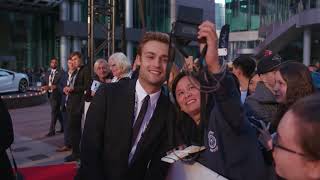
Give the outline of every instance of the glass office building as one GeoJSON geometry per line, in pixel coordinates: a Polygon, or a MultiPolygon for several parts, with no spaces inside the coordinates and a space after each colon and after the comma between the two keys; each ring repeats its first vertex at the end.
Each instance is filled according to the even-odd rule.
{"type": "MultiPolygon", "coordinates": [[[[144,14],[145,24],[146,30],[151,31],[169,32],[170,30],[170,0],[158,0],[156,1],[141,1],[145,4],[143,4],[144,14]]],[[[134,13],[133,20],[133,28],[141,29],[142,27],[141,21],[140,17],[139,6],[138,0],[133,0],[133,15],[134,13]]]]}
{"type": "Polygon", "coordinates": [[[269,25],[275,23],[284,23],[291,17],[304,11],[309,9],[320,8],[320,0],[259,0],[261,1],[260,5],[261,11],[261,25],[264,26],[269,25]]]}
{"type": "Polygon", "coordinates": [[[1,10],[0,15],[0,64],[2,68],[4,68],[21,71],[25,68],[32,68],[35,70],[40,67],[46,66],[48,64],[48,60],[53,56],[58,56],[58,49],[55,34],[55,23],[57,20],[57,15],[53,13],[54,14],[45,14],[27,13],[16,11],[9,11],[1,10]]]}
{"type": "Polygon", "coordinates": [[[221,3],[215,3],[215,23],[217,30],[221,30],[222,26],[225,25],[225,5],[221,3]]]}
{"type": "Polygon", "coordinates": [[[258,35],[258,30],[260,26],[260,17],[259,0],[225,0],[225,18],[226,24],[230,25],[229,47],[228,50],[228,60],[231,61],[237,57],[242,54],[253,54],[254,49],[260,42],[258,35]]]}
{"type": "MultiPolygon", "coordinates": [[[[87,38],[87,22],[88,0],[49,0],[40,2],[48,2],[48,4],[42,6],[38,0],[26,0],[16,1],[4,0],[0,4],[0,67],[20,71],[26,68],[31,68],[35,70],[41,67],[48,68],[50,57],[55,56],[60,60],[62,69],[66,69],[68,55],[73,51],[81,51],[86,58],[87,38]],[[20,4],[18,7],[16,3],[20,4]]],[[[169,32],[171,29],[171,22],[174,21],[176,11],[175,10],[178,5],[203,8],[205,19],[214,20],[214,2],[209,1],[187,0],[170,0],[142,1],[143,12],[139,7],[139,0],[116,0],[117,4],[116,9],[116,31],[115,35],[116,41],[116,51],[124,50],[121,42],[122,36],[120,25],[120,11],[131,14],[131,23],[130,27],[126,26],[126,35],[125,39],[127,48],[125,53],[132,59],[134,59],[137,44],[143,31],[154,31],[169,32]],[[146,29],[142,29],[141,13],[143,15],[146,29]],[[129,4],[130,9],[124,7],[129,4]]],[[[94,29],[95,46],[98,47],[102,42],[106,40],[106,27],[100,25],[105,25],[106,17],[99,17],[96,21],[97,28],[94,29]]],[[[96,53],[96,57],[105,57],[105,53],[96,53]]],[[[95,0],[95,3],[106,3],[106,0],[95,0]]],[[[126,22],[130,18],[125,18],[126,22]]]]}
{"type": "Polygon", "coordinates": [[[258,30],[260,24],[259,7],[259,0],[226,0],[225,3],[225,9],[226,7],[225,14],[226,12],[225,18],[227,23],[230,24],[230,28],[231,32],[240,31],[258,30]]]}
{"type": "Polygon", "coordinates": [[[320,39],[319,26],[320,22],[318,16],[320,13],[320,0],[286,0],[288,1],[280,0],[260,0],[260,9],[261,23],[259,31],[259,36],[265,40],[256,48],[256,55],[260,57],[265,49],[268,49],[279,54],[285,59],[290,60],[297,60],[303,62],[307,65],[318,62],[320,61],[320,53],[318,50],[320,47],[320,39]]]}
{"type": "MultiPolygon", "coordinates": [[[[43,11],[38,12],[30,7],[27,2],[19,9],[15,9],[14,4],[8,8],[7,4],[0,3],[0,8],[3,7],[0,13],[0,48],[0,67],[20,71],[26,68],[31,68],[35,70],[41,67],[47,68],[49,59],[53,56],[55,56],[62,60],[65,69],[66,67],[66,62],[65,60],[70,52],[77,50],[85,54],[86,52],[86,41],[87,37],[86,30],[88,4],[87,0],[72,1],[64,0],[48,11],[49,13],[43,11]]],[[[170,28],[170,0],[158,0],[156,1],[142,1],[143,12],[144,16],[146,31],[154,31],[169,32],[170,28]]],[[[132,0],[133,25],[130,29],[141,31],[142,27],[139,5],[138,0],[132,0]]],[[[124,11],[125,1],[117,1],[116,12],[116,26],[120,27],[120,20],[119,11],[124,11]]],[[[104,39],[104,33],[97,33],[96,39],[97,47],[104,39]]],[[[122,50],[120,41],[121,37],[117,37],[116,46],[116,51],[122,50]]],[[[104,17],[100,17],[94,21],[104,23],[107,19],[104,17]]],[[[138,34],[129,33],[126,39],[138,39],[131,37],[138,34]]],[[[137,41],[133,41],[133,52],[135,52],[137,41]]],[[[95,1],[95,3],[105,3],[105,1],[95,1]]],[[[96,56],[102,57],[104,53],[100,53],[96,56]]],[[[101,32],[103,29],[96,29],[101,32]]]]}

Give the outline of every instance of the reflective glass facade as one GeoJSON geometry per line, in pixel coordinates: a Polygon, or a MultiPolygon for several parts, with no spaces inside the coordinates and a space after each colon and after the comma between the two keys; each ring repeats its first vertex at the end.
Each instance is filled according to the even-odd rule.
{"type": "Polygon", "coordinates": [[[215,6],[215,21],[216,27],[219,31],[225,23],[225,8],[224,4],[220,3],[216,3],[215,6]]]}
{"type": "Polygon", "coordinates": [[[20,71],[26,68],[31,68],[35,70],[41,67],[47,67],[49,59],[53,56],[58,56],[58,42],[56,42],[55,31],[55,23],[58,17],[56,14],[40,14],[26,13],[10,11],[1,10],[0,15],[0,67],[20,71]]]}
{"type": "Polygon", "coordinates": [[[259,7],[259,0],[226,0],[225,3],[226,11],[225,9],[226,16],[225,14],[225,19],[227,24],[230,24],[230,32],[241,31],[258,30],[260,24],[259,7]]]}
{"type": "MultiPolygon", "coordinates": [[[[141,1],[144,2],[143,6],[144,10],[144,14],[146,30],[158,31],[165,32],[169,32],[170,28],[170,0],[158,0],[154,1],[141,1]]],[[[141,21],[139,14],[139,7],[138,0],[133,0],[133,15],[134,13],[133,20],[133,27],[138,29],[142,28],[141,21]]]]}
{"type": "Polygon", "coordinates": [[[261,24],[262,26],[269,25],[275,23],[283,23],[287,21],[289,17],[290,17],[303,11],[307,9],[316,8],[320,8],[320,0],[259,0],[261,1],[260,5],[261,13],[261,24]]]}
{"type": "Polygon", "coordinates": [[[242,49],[253,49],[259,45],[261,41],[259,40],[255,40],[257,41],[239,41],[231,42],[229,43],[228,54],[229,52],[228,56],[228,60],[232,61],[233,60],[237,57],[238,57],[240,53],[239,50],[242,49]]]}

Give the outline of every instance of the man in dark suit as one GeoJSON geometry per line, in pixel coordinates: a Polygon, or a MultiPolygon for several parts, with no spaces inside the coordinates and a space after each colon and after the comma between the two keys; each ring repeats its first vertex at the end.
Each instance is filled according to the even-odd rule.
{"type": "MultiPolygon", "coordinates": [[[[63,93],[62,95],[61,110],[64,122],[64,146],[61,147],[56,150],[58,152],[70,151],[72,147],[71,146],[71,142],[69,133],[68,122],[69,124],[67,109],[66,104],[67,106],[67,101],[68,97],[67,94],[63,93]]],[[[64,73],[60,82],[62,87],[66,87],[70,86],[70,82],[74,79],[76,71],[77,70],[74,64],[71,59],[72,58],[68,58],[68,63],[67,61],[68,68],[68,72],[64,72],[64,73]]]]}
{"type": "Polygon", "coordinates": [[[165,80],[166,68],[168,60],[169,37],[165,34],[156,32],[147,32],[140,43],[137,58],[138,63],[140,67],[138,79],[125,81],[103,85],[99,88],[89,108],[82,138],[81,147],[81,165],[78,174],[78,179],[93,179],[97,180],[104,179],[113,180],[136,179],[164,179],[166,175],[166,165],[160,161],[161,157],[170,149],[172,144],[169,140],[173,119],[172,106],[168,98],[161,89],[162,85],[165,80]]]}
{"type": "Polygon", "coordinates": [[[84,105],[84,101],[83,97],[84,97],[85,90],[90,82],[90,75],[87,66],[83,65],[81,53],[77,52],[73,52],[70,56],[71,60],[76,68],[72,75],[68,86],[64,88],[64,92],[68,97],[66,104],[68,123],[68,131],[71,142],[72,150],[72,154],[66,157],[65,160],[67,162],[79,160],[80,152],[81,128],[81,122],[83,111],[84,105]]]}
{"type": "Polygon", "coordinates": [[[42,89],[47,91],[48,93],[50,103],[51,107],[51,121],[49,131],[47,135],[45,136],[54,136],[55,134],[55,128],[57,120],[58,118],[61,126],[61,130],[58,132],[63,132],[63,120],[62,115],[60,110],[62,94],[62,88],[60,85],[61,78],[63,74],[63,71],[58,69],[58,61],[54,56],[50,61],[50,70],[46,73],[44,81],[44,86],[42,86],[42,89]]]}

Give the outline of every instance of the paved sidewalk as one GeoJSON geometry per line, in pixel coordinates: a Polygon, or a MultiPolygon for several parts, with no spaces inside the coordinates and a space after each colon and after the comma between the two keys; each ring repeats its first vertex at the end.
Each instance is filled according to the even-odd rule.
{"type": "MultiPolygon", "coordinates": [[[[45,165],[61,164],[64,163],[64,157],[68,155],[71,152],[56,152],[55,150],[59,147],[63,145],[63,134],[57,134],[52,137],[45,137],[46,133],[48,133],[50,122],[50,107],[48,103],[38,106],[31,107],[11,110],[9,111],[11,115],[13,123],[15,138],[14,143],[12,146],[14,155],[18,165],[20,167],[40,166],[45,165]]],[[[57,125],[56,129],[59,130],[61,125],[57,121],[57,125]]]]}

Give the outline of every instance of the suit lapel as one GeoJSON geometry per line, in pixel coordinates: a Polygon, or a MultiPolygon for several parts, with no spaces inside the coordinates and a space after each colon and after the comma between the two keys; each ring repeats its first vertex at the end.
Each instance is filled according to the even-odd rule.
{"type": "Polygon", "coordinates": [[[157,141],[158,134],[161,133],[162,128],[164,124],[164,120],[165,120],[163,115],[167,114],[165,106],[166,107],[167,105],[165,104],[166,98],[162,91],[161,94],[158,100],[156,107],[152,116],[146,129],[143,133],[140,140],[139,141],[133,158],[132,161],[133,163],[140,155],[142,151],[143,153],[143,149],[150,145],[152,143],[156,141],[157,141]]]}
{"type": "Polygon", "coordinates": [[[135,89],[136,81],[129,81],[129,89],[127,97],[128,107],[128,115],[125,117],[127,117],[126,121],[130,128],[130,143],[131,141],[131,133],[132,125],[134,117],[135,100],[135,89]]]}
{"type": "Polygon", "coordinates": [[[128,160],[129,154],[131,150],[131,142],[132,126],[132,122],[134,117],[135,99],[135,87],[136,81],[129,81],[128,84],[122,84],[120,81],[121,88],[118,88],[114,94],[114,97],[121,97],[119,98],[112,98],[111,106],[110,110],[111,110],[110,114],[112,114],[111,118],[113,123],[109,125],[113,137],[117,137],[111,139],[112,143],[110,144],[118,144],[119,152],[114,153],[121,153],[122,160],[119,161],[125,164],[128,164],[128,160]]]}

